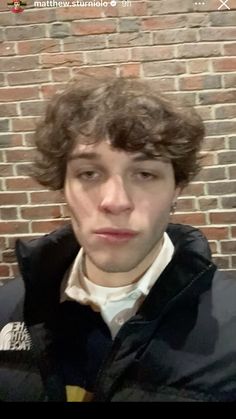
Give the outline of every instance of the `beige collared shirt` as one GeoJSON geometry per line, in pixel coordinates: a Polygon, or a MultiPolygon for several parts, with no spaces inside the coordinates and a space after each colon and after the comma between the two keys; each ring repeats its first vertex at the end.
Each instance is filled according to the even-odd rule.
{"type": "Polygon", "coordinates": [[[162,247],[159,253],[153,263],[140,279],[135,283],[126,286],[118,287],[103,287],[92,282],[84,275],[82,270],[83,264],[84,250],[81,248],[72,266],[67,282],[66,287],[61,299],[63,301],[69,298],[82,304],[91,305],[95,311],[99,311],[110,330],[113,338],[118,332],[121,326],[130,318],[135,314],[144,299],[148,294],[150,290],[172,258],[174,251],[174,247],[167,233],[164,233],[162,247]]]}

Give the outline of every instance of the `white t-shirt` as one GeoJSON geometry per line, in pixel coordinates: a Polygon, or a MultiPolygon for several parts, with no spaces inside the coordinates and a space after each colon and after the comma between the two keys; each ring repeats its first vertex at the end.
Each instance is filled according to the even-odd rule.
{"type": "Polygon", "coordinates": [[[96,311],[100,312],[104,320],[110,329],[113,339],[123,324],[135,314],[142,302],[148,294],[150,290],[172,258],[174,251],[174,246],[167,233],[164,233],[163,242],[161,249],[153,263],[140,279],[135,283],[120,287],[104,287],[91,282],[84,274],[82,268],[83,264],[84,250],[81,248],[73,264],[68,278],[66,287],[60,301],[64,301],[69,298],[82,304],[89,305],[96,311]]]}

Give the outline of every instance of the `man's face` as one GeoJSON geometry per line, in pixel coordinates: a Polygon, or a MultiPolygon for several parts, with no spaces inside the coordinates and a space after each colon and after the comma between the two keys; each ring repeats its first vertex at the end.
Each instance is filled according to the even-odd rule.
{"type": "Polygon", "coordinates": [[[20,2],[16,1],[14,3],[14,7],[15,9],[19,9],[20,7],[20,2]]]}
{"type": "Polygon", "coordinates": [[[147,263],[146,268],[152,263],[160,246],[161,239],[169,221],[170,208],[179,193],[179,189],[175,187],[174,172],[171,164],[160,160],[147,158],[143,153],[129,153],[112,148],[108,142],[103,142],[94,145],[77,144],[73,150],[68,160],[64,190],[66,200],[71,213],[73,230],[80,244],[84,249],[90,264],[100,271],[114,273],[128,272],[139,267],[145,268],[145,260],[147,263]]]}

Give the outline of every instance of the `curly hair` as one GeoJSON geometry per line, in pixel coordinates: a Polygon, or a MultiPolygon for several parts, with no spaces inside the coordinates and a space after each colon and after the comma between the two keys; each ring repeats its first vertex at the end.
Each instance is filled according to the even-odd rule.
{"type": "Polygon", "coordinates": [[[199,158],[198,153],[204,134],[204,124],[194,109],[180,109],[158,92],[150,81],[124,78],[116,78],[105,81],[98,80],[81,83],[75,83],[62,93],[55,96],[49,104],[46,110],[45,116],[38,126],[35,133],[36,154],[33,175],[39,183],[51,189],[56,190],[62,189],[64,185],[68,157],[77,142],[90,144],[100,142],[108,138],[112,146],[116,149],[132,152],[140,151],[150,156],[158,156],[171,162],[174,169],[176,185],[185,186],[199,170],[199,158]]]}

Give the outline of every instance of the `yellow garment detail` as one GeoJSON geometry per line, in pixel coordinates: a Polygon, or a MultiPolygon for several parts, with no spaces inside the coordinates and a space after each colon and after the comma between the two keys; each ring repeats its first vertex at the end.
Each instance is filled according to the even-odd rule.
{"type": "Polygon", "coordinates": [[[82,388],[78,386],[74,386],[68,385],[66,387],[66,392],[67,402],[88,402],[92,400],[93,394],[94,393],[89,392],[82,388]]]}

